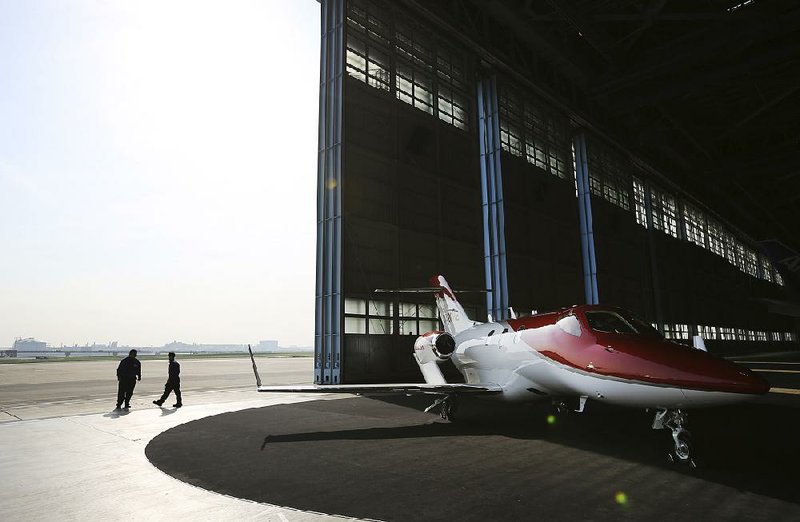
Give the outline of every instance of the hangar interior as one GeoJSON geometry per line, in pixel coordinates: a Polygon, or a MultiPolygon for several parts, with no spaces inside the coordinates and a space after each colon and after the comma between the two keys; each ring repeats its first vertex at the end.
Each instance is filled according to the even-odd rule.
{"type": "Polygon", "coordinates": [[[681,343],[701,334],[711,352],[727,354],[798,349],[800,217],[800,134],[796,117],[800,112],[800,9],[791,1],[535,0],[484,1],[476,0],[321,0],[322,18],[319,139],[315,383],[421,381],[412,357],[415,336],[440,327],[432,298],[424,294],[377,294],[373,290],[425,287],[432,275],[443,274],[454,288],[490,290],[459,295],[474,319],[507,319],[512,306],[518,314],[552,310],[580,303],[614,304],[632,310],[681,343]]]}

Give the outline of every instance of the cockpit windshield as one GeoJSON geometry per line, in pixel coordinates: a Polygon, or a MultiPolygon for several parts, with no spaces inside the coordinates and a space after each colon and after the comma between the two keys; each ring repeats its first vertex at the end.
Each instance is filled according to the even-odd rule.
{"type": "Polygon", "coordinates": [[[592,330],[600,332],[646,335],[652,337],[661,337],[657,330],[650,325],[630,314],[621,311],[599,310],[585,311],[585,313],[588,325],[592,330]]]}

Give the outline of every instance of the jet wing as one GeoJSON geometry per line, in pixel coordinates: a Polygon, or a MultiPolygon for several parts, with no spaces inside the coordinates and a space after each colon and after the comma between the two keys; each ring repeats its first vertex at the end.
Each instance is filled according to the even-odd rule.
{"type": "Polygon", "coordinates": [[[445,384],[400,383],[396,384],[365,384],[343,385],[278,385],[274,386],[258,385],[258,392],[293,393],[340,393],[363,394],[423,394],[444,395],[456,393],[487,394],[502,393],[502,388],[495,384],[465,384],[461,383],[445,384]]]}
{"type": "Polygon", "coordinates": [[[502,387],[493,383],[473,384],[454,383],[438,384],[409,383],[389,384],[358,384],[348,385],[344,384],[328,385],[262,385],[252,350],[248,344],[248,347],[258,392],[281,393],[339,393],[362,394],[422,394],[445,395],[457,393],[484,394],[502,393],[502,387]]]}

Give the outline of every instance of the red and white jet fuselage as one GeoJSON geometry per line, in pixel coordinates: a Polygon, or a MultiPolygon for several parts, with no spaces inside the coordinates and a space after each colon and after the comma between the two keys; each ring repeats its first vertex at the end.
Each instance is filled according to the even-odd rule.
{"type": "MultiPolygon", "coordinates": [[[[725,404],[742,401],[746,396],[766,393],[769,388],[765,381],[745,368],[702,351],[665,340],[653,329],[620,308],[584,304],[557,312],[498,322],[477,324],[454,335],[455,349],[449,357],[469,384],[494,383],[502,387],[502,397],[507,400],[524,401],[552,397],[579,397],[626,406],[672,409],[725,404]]],[[[439,336],[441,332],[430,332],[427,336],[439,336]]]]}
{"type": "Polygon", "coordinates": [[[587,400],[656,410],[653,429],[671,429],[675,447],[670,459],[693,464],[685,409],[729,404],[749,399],[770,391],[766,381],[745,368],[704,351],[665,340],[653,327],[622,308],[596,305],[577,305],[554,312],[497,322],[479,323],[468,317],[443,276],[435,276],[430,287],[391,292],[428,292],[434,294],[444,331],[427,332],[416,339],[413,353],[425,383],[262,386],[253,360],[258,390],[262,392],[393,394],[430,394],[440,396],[428,409],[440,406],[442,418],[453,418],[457,397],[467,395],[517,402],[551,400],[561,408],[567,400],[577,400],[576,411],[582,411],[587,400]],[[463,377],[464,383],[447,383],[438,365],[452,361],[463,377]]]}

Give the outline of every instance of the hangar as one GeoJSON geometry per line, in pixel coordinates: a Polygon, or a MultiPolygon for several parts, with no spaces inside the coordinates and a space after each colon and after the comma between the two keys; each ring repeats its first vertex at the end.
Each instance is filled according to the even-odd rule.
{"type": "Polygon", "coordinates": [[[800,125],[800,10],[793,1],[707,0],[702,2],[650,0],[429,0],[322,0],[315,340],[315,382],[321,384],[420,380],[411,356],[415,336],[438,327],[437,311],[428,297],[374,293],[374,289],[424,287],[431,275],[443,273],[456,288],[489,289],[488,293],[462,294],[475,318],[508,319],[510,306],[519,312],[544,311],[581,303],[620,304],[649,320],[668,338],[687,342],[694,335],[702,335],[710,351],[720,354],[798,350],[800,247],[800,125]]]}

